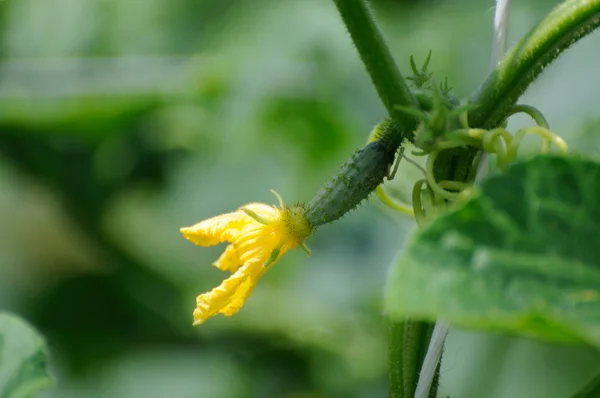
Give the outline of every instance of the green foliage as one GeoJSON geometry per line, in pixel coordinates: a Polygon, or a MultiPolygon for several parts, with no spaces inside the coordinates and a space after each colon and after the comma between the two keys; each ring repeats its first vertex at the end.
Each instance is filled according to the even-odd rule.
{"type": "Polygon", "coordinates": [[[345,120],[339,117],[342,113],[329,103],[314,98],[285,98],[277,97],[264,102],[264,109],[261,113],[261,120],[264,130],[263,134],[271,141],[283,141],[286,148],[292,147],[300,149],[307,156],[306,166],[317,169],[343,146],[347,140],[345,120]]]}
{"type": "Polygon", "coordinates": [[[47,372],[46,366],[47,358],[47,349],[45,341],[33,328],[17,316],[4,312],[0,312],[0,398],[25,398],[32,397],[39,391],[50,386],[53,382],[47,372]]]}
{"type": "MultiPolygon", "coordinates": [[[[270,273],[240,314],[192,331],[189,319],[194,296],[222,278],[210,265],[216,254],[189,250],[177,232],[179,227],[252,201],[270,201],[269,187],[292,199],[308,199],[350,151],[364,142],[367,132],[385,113],[331,1],[284,2],[273,0],[150,0],[140,8],[139,2],[62,0],[50,2],[24,0],[0,3],[3,28],[0,136],[0,308],[17,308],[50,337],[60,376],[55,395],[66,398],[113,396],[120,397],[206,396],[210,397],[299,396],[354,397],[386,396],[387,382],[379,295],[390,251],[403,240],[411,220],[395,216],[393,222],[375,213],[377,199],[339,222],[320,230],[310,243],[313,256],[292,253],[270,273]]],[[[396,59],[404,61],[411,52],[420,63],[433,48],[436,76],[448,76],[461,97],[485,78],[491,21],[490,3],[461,0],[450,2],[373,2],[375,15],[396,59]]],[[[483,334],[485,342],[453,330],[443,365],[440,396],[458,398],[501,397],[488,391],[509,391],[501,398],[525,397],[558,397],[574,373],[584,375],[573,386],[591,377],[596,361],[584,347],[562,356],[561,349],[546,344],[540,351],[523,350],[521,345],[496,347],[493,334],[483,334]],[[501,356],[512,347],[523,356],[501,356]],[[490,369],[473,381],[474,370],[490,369]],[[558,363],[551,374],[544,366],[558,363]]],[[[571,148],[581,134],[578,124],[595,111],[596,93],[587,83],[597,59],[598,36],[588,38],[568,56],[569,63],[555,63],[531,101],[545,110],[557,131],[572,131],[571,148]]],[[[557,1],[534,0],[511,5],[511,32],[524,32],[557,1]]],[[[410,181],[404,160],[389,192],[410,181]]],[[[580,149],[598,152],[597,140],[592,133],[580,149]]],[[[430,93],[414,93],[421,105],[433,102],[430,93]]]]}
{"type": "Polygon", "coordinates": [[[536,336],[554,341],[585,342],[600,346],[600,247],[597,243],[597,234],[600,223],[600,163],[576,157],[539,156],[510,168],[506,174],[492,177],[482,185],[479,193],[453,211],[442,216],[415,236],[393,265],[386,295],[386,307],[392,317],[402,319],[407,316],[423,319],[441,319],[460,326],[502,330],[536,336]]]}
{"type": "Polygon", "coordinates": [[[592,398],[600,396],[600,374],[598,374],[581,390],[576,393],[572,398],[592,398]]]}

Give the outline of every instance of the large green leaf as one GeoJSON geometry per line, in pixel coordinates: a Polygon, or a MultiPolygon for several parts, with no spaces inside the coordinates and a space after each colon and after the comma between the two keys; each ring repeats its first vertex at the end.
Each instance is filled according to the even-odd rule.
{"type": "Polygon", "coordinates": [[[600,373],[592,379],[579,391],[571,398],[592,398],[600,396],[600,373]]]}
{"type": "Polygon", "coordinates": [[[49,376],[46,369],[47,355],[47,348],[44,340],[31,326],[18,317],[5,312],[0,312],[0,398],[21,398],[32,397],[38,391],[52,384],[52,380],[49,376]]]}
{"type": "Polygon", "coordinates": [[[492,177],[480,187],[479,193],[454,210],[442,216],[415,235],[393,264],[387,288],[385,302],[387,311],[392,318],[403,319],[407,316],[427,320],[441,319],[458,326],[509,331],[556,341],[592,343],[600,347],[600,163],[576,157],[539,156],[509,168],[506,174],[492,177]]]}

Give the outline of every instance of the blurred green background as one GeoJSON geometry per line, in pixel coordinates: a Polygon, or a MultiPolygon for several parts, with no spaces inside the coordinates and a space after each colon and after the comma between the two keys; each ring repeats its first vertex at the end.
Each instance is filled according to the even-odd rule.
{"type": "MultiPolygon", "coordinates": [[[[337,166],[366,140],[369,130],[386,115],[330,0],[3,0],[0,11],[0,308],[14,311],[33,323],[48,339],[56,387],[43,397],[209,397],[269,397],[298,398],[387,396],[385,329],[381,308],[381,296],[387,267],[414,226],[412,221],[388,211],[373,199],[335,224],[322,227],[308,243],[314,255],[291,251],[265,276],[244,308],[232,318],[217,316],[196,329],[191,326],[196,295],[214,287],[227,275],[210,266],[223,248],[199,249],[182,238],[177,229],[253,201],[275,203],[269,189],[276,189],[287,202],[308,201],[337,166]]],[[[586,347],[552,346],[519,338],[453,330],[443,366],[441,397],[563,397],[600,369],[600,356],[586,347]]],[[[467,97],[485,78],[488,66],[493,15],[493,1],[379,1],[374,4],[377,17],[403,72],[408,73],[408,56],[413,54],[419,64],[432,49],[431,68],[439,79],[447,76],[458,97],[467,97]]],[[[594,35],[576,46],[547,71],[523,99],[544,111],[554,129],[564,135],[573,150],[600,154],[600,89],[587,79],[600,68],[600,36],[594,35]]],[[[509,46],[538,21],[557,1],[512,2],[509,46]]],[[[390,187],[401,197],[411,185],[411,171],[403,168],[390,187]]],[[[528,120],[516,118],[515,126],[528,120]]]]}

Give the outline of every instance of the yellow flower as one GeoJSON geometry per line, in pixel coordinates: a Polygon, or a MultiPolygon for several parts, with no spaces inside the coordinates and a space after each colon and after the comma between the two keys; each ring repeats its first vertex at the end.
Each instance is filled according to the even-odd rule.
{"type": "Polygon", "coordinates": [[[252,203],[242,207],[235,212],[217,216],[180,230],[184,237],[197,245],[208,247],[226,241],[230,243],[217,261],[213,265],[223,271],[229,271],[234,273],[220,285],[212,290],[197,297],[197,306],[193,313],[195,326],[218,313],[230,316],[234,314],[240,309],[255,287],[259,279],[269,267],[273,265],[287,250],[300,246],[309,253],[303,242],[312,232],[313,228],[304,216],[304,208],[300,206],[286,207],[276,192],[272,191],[279,200],[280,208],[260,203],[252,203]]]}

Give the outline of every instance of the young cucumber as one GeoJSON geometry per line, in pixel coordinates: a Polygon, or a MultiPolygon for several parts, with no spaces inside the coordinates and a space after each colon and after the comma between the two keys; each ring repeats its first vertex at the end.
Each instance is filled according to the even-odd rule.
{"type": "Polygon", "coordinates": [[[349,160],[344,163],[336,174],[327,181],[325,185],[307,205],[305,215],[311,225],[316,226],[335,221],[353,209],[382,183],[384,178],[389,174],[390,168],[394,161],[396,152],[403,138],[402,133],[395,124],[386,120],[380,124],[374,140],[361,149],[356,151],[349,160]]]}

